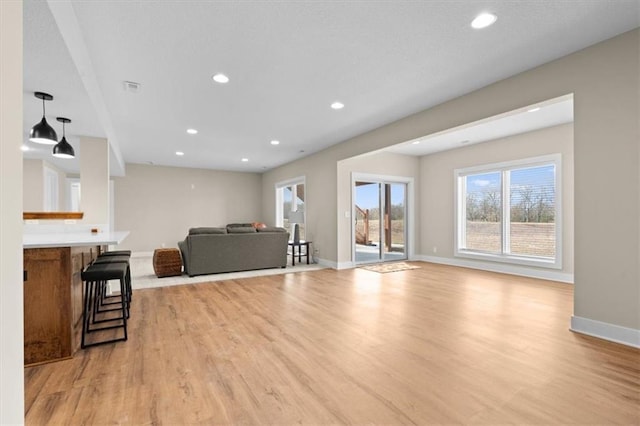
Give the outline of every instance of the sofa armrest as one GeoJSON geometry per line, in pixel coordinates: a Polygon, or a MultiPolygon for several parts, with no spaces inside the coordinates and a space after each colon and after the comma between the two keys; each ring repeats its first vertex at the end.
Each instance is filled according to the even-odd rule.
{"type": "Polygon", "coordinates": [[[190,269],[189,266],[189,245],[187,239],[183,240],[185,241],[180,241],[178,242],[178,246],[181,252],[182,261],[184,268],[184,272],[188,274],[190,269]]]}

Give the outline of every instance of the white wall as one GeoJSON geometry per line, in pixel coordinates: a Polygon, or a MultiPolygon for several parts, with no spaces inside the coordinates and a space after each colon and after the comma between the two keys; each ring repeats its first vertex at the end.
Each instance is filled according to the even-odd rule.
{"type": "Polygon", "coordinates": [[[334,261],[338,259],[338,242],[351,237],[337,228],[337,199],[342,198],[337,180],[337,161],[493,116],[536,103],[574,93],[574,122],[575,212],[575,245],[574,268],[575,282],[574,313],[577,318],[584,318],[627,330],[640,341],[640,194],[639,109],[640,78],[640,30],[636,29],[606,41],[392,123],[300,160],[265,173],[263,181],[263,208],[266,215],[275,210],[273,182],[305,174],[309,186],[307,220],[308,229],[322,229],[322,252],[319,257],[334,261]]]}
{"type": "Polygon", "coordinates": [[[24,420],[23,313],[23,293],[22,270],[23,259],[22,242],[22,153],[20,149],[22,142],[23,82],[22,57],[23,21],[21,1],[0,1],[0,174],[0,336],[0,425],[22,424],[24,420]]]}
{"type": "Polygon", "coordinates": [[[214,226],[222,226],[232,222],[251,222],[258,221],[274,224],[276,220],[266,220],[261,215],[261,176],[256,173],[229,172],[199,169],[169,167],[134,164],[126,164],[126,176],[114,178],[115,200],[115,230],[129,230],[130,234],[118,248],[146,252],[162,247],[177,247],[177,242],[183,240],[191,227],[214,226]]]}
{"type": "Polygon", "coordinates": [[[561,271],[537,270],[539,268],[511,268],[511,270],[519,270],[530,269],[528,273],[568,280],[573,280],[574,262],[574,215],[573,124],[562,125],[451,150],[422,157],[420,162],[421,176],[421,191],[420,195],[422,232],[420,239],[423,244],[422,254],[433,261],[473,265],[482,268],[496,268],[501,266],[491,262],[470,261],[454,259],[455,203],[456,183],[454,177],[455,169],[558,153],[562,154],[562,193],[563,267],[561,271]],[[437,254],[433,253],[432,248],[437,246],[437,254]]]}

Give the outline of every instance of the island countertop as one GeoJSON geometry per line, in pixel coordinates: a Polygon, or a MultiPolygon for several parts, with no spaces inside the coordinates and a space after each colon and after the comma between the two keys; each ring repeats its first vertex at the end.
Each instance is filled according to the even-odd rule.
{"type": "Polygon", "coordinates": [[[103,232],[91,233],[89,227],[69,229],[56,225],[45,225],[35,232],[29,228],[23,233],[24,343],[24,364],[28,366],[71,358],[81,346],[85,302],[83,298],[87,294],[81,274],[97,257],[105,246],[119,244],[129,235],[128,231],[103,232]]]}
{"type": "Polygon", "coordinates": [[[41,233],[27,233],[23,234],[23,248],[27,249],[32,248],[65,247],[91,246],[96,245],[116,245],[121,243],[128,235],[130,231],[114,231],[110,232],[101,232],[97,233],[83,232],[63,232],[41,233]]]}

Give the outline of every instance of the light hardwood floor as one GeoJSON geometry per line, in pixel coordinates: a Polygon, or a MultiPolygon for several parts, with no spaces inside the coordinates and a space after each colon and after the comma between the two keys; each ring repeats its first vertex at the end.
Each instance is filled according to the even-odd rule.
{"type": "Polygon", "coordinates": [[[358,269],[340,271],[328,270],[134,291],[129,341],[79,352],[74,359],[26,369],[26,424],[353,424],[516,423],[539,424],[640,424],[640,351],[569,332],[573,290],[571,285],[418,262],[420,269],[384,274],[358,269]]]}

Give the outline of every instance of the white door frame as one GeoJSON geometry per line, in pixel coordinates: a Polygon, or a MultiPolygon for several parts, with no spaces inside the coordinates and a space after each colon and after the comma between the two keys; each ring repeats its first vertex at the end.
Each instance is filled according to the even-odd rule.
{"type": "Polygon", "coordinates": [[[356,217],[355,201],[356,195],[355,190],[357,181],[362,181],[382,183],[403,183],[407,185],[405,197],[405,212],[407,221],[405,225],[405,252],[408,260],[412,260],[414,256],[414,239],[415,201],[415,183],[413,177],[397,176],[352,172],[351,175],[351,236],[351,260],[352,264],[356,264],[355,252],[356,246],[356,230],[354,218],[356,217]]]}
{"type": "Polygon", "coordinates": [[[43,170],[43,176],[44,180],[43,189],[44,187],[43,196],[43,211],[59,211],[61,210],[59,205],[60,193],[59,175],[57,171],[44,165],[43,170]]]}

